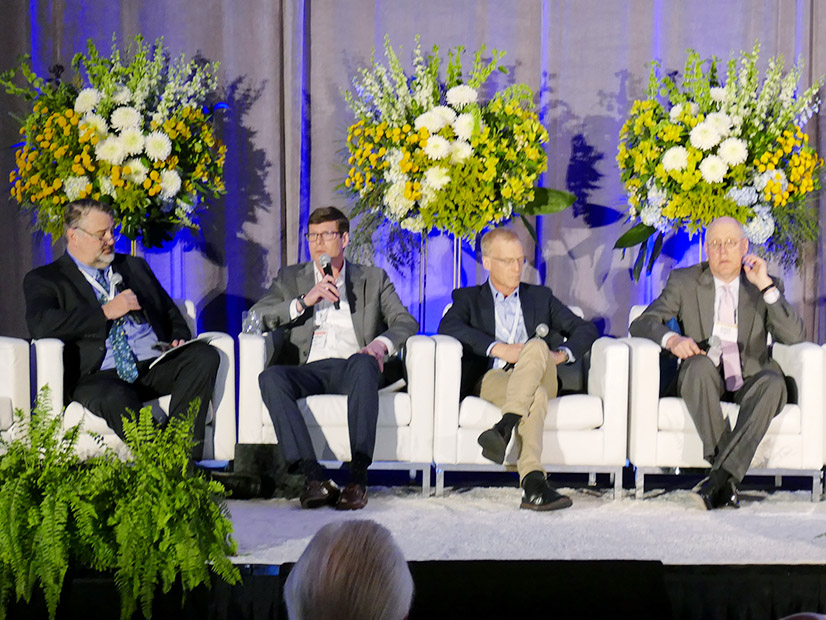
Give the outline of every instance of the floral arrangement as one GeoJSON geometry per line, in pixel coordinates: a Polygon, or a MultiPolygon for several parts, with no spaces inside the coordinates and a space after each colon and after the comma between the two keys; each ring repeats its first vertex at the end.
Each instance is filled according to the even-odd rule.
{"type": "Polygon", "coordinates": [[[549,139],[535,112],[532,90],[523,84],[510,85],[483,102],[480,90],[495,70],[506,72],[499,64],[505,52],[494,49],[490,60],[484,62],[485,47],[476,52],[473,68],[464,78],[461,64],[462,46],[450,51],[445,81],[440,80],[439,46],[434,46],[430,54],[424,55],[417,36],[411,76],[406,74],[387,37],[385,41],[386,68],[372,58],[369,68],[362,68],[354,80],[354,92],[344,91],[344,96],[357,121],[348,128],[346,157],[348,170],[343,189],[358,200],[353,214],[373,213],[408,231],[426,234],[435,229],[470,239],[485,228],[518,214],[533,214],[557,211],[571,205],[575,197],[565,192],[555,192],[535,187],[540,175],[546,170],[547,156],[541,145],[549,139]]]}
{"type": "Polygon", "coordinates": [[[763,252],[776,255],[785,265],[800,264],[802,243],[817,239],[819,233],[817,215],[806,200],[820,187],[817,170],[824,164],[801,129],[819,107],[817,92],[823,83],[822,78],[801,95],[796,92],[800,74],[800,63],[784,74],[783,57],[771,58],[761,82],[758,69],[759,42],[750,53],[740,53],[739,65],[733,57],[728,63],[725,79],[718,75],[716,58],[711,59],[706,72],[697,52],[689,50],[681,86],[672,76],[658,77],[658,64],[653,62],[646,99],[635,101],[621,131],[617,160],[628,197],[630,221],[637,223],[618,240],[615,247],[626,248],[642,244],[633,272],[638,279],[650,245],[648,272],[661,250],[664,235],[683,228],[692,235],[718,217],[731,216],[742,223],[748,239],[763,252]],[[647,242],[657,232],[653,245],[647,242]]]}
{"type": "Polygon", "coordinates": [[[11,195],[24,209],[34,214],[34,228],[59,238],[63,231],[64,204],[87,196],[113,205],[122,234],[135,241],[139,236],[146,246],[155,246],[173,237],[180,226],[198,229],[197,212],[205,195],[216,196],[224,192],[223,171],[226,149],[213,132],[211,110],[204,105],[216,88],[216,64],[185,60],[184,56],[171,62],[160,38],[150,47],[138,35],[131,61],[124,64],[114,41],[110,57],[101,56],[90,39],[87,54],[76,54],[71,63],[76,75],[71,83],[59,80],[63,67],[52,67],[54,78],[46,80],[33,72],[28,55],[23,57],[18,67],[0,75],[0,84],[10,93],[34,102],[32,110],[21,122],[22,144],[15,154],[16,168],[10,173],[11,195]],[[12,81],[19,69],[28,86],[20,88],[12,81]]]}

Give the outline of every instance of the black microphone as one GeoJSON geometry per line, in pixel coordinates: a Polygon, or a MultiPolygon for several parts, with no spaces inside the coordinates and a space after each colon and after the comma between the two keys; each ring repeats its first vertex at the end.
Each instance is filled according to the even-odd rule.
{"type": "MultiPolygon", "coordinates": [[[[319,262],[322,268],[324,275],[328,275],[332,277],[333,273],[331,263],[331,257],[326,254],[322,254],[319,259],[319,262]]],[[[334,308],[339,311],[340,308],[340,301],[336,300],[334,303],[334,308]]]]}
{"type": "MultiPolygon", "coordinates": [[[[128,312],[125,316],[135,324],[141,324],[149,322],[142,310],[136,310],[128,312]]],[[[110,280],[118,293],[124,292],[127,288],[124,283],[122,275],[113,271],[110,280]]]]}
{"type": "MultiPolygon", "coordinates": [[[[537,325],[533,338],[539,338],[541,339],[548,335],[549,331],[549,327],[543,323],[537,325]]],[[[508,370],[512,369],[515,365],[515,364],[508,362],[503,369],[508,370]]]]}

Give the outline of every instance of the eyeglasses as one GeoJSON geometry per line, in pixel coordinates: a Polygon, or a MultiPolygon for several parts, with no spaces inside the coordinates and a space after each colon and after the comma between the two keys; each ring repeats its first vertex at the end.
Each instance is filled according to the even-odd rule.
{"type": "Polygon", "coordinates": [[[335,231],[326,231],[321,233],[315,233],[309,232],[304,235],[306,240],[310,243],[313,243],[319,240],[326,242],[330,241],[341,235],[342,233],[335,231]]]}
{"type": "Polygon", "coordinates": [[[739,239],[729,238],[728,239],[722,240],[717,239],[707,242],[707,246],[708,250],[713,250],[718,251],[723,248],[727,250],[731,250],[738,246],[742,240],[742,238],[739,239]]]}
{"type": "Polygon", "coordinates": [[[503,265],[510,267],[519,266],[523,266],[527,263],[526,257],[510,258],[502,258],[490,256],[489,258],[498,262],[503,265]]]}
{"type": "Polygon", "coordinates": [[[114,229],[108,229],[101,235],[97,235],[90,232],[78,226],[73,227],[82,232],[95,239],[102,245],[107,242],[107,236],[113,242],[117,242],[121,237],[120,233],[116,233],[114,229]]]}

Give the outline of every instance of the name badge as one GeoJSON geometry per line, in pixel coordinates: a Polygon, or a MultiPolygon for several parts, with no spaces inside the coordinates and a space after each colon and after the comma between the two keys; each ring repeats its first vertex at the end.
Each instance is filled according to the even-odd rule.
{"type": "Polygon", "coordinates": [[[737,324],[733,324],[718,322],[714,322],[713,335],[719,337],[722,342],[737,342],[738,334],[737,324]]]}
{"type": "Polygon", "coordinates": [[[319,330],[314,331],[313,335],[312,348],[317,349],[325,349],[326,347],[328,333],[327,330],[319,330]]]}

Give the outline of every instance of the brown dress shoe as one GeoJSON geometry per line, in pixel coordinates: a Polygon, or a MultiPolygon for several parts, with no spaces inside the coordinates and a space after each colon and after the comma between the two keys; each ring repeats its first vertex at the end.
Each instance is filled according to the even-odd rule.
{"type": "Polygon", "coordinates": [[[349,483],[343,489],[336,505],[336,510],[356,510],[364,508],[368,501],[367,494],[367,490],[364,485],[353,483],[349,483]]]}
{"type": "Polygon", "coordinates": [[[300,504],[303,509],[312,509],[327,505],[331,506],[335,505],[339,499],[341,492],[334,482],[327,480],[322,482],[313,480],[307,480],[304,490],[300,496],[300,504]]]}

